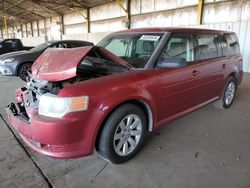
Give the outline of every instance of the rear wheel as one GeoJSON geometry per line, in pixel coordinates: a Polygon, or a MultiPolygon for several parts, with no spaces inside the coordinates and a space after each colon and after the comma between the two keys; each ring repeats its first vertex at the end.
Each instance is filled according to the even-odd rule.
{"type": "Polygon", "coordinates": [[[26,63],[22,64],[19,68],[18,75],[23,81],[27,81],[28,74],[27,71],[31,69],[32,64],[30,63],[26,63]]]}
{"type": "Polygon", "coordinates": [[[106,122],[100,136],[98,147],[98,153],[104,158],[111,162],[116,164],[123,163],[133,158],[137,153],[141,147],[145,136],[146,128],[146,118],[144,112],[140,108],[135,105],[131,104],[124,104],[114,111],[110,116],[106,122]]]}
{"type": "Polygon", "coordinates": [[[225,109],[229,108],[232,104],[234,100],[236,92],[237,86],[236,81],[233,77],[229,77],[225,85],[221,99],[215,102],[214,105],[216,108],[225,109]]]}

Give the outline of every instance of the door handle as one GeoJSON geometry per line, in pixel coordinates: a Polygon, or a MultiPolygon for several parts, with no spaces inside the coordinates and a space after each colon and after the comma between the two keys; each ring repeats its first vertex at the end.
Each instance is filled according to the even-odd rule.
{"type": "Polygon", "coordinates": [[[222,67],[222,69],[225,69],[226,68],[226,64],[223,64],[222,67]]]}
{"type": "Polygon", "coordinates": [[[199,71],[195,70],[193,70],[192,75],[195,76],[199,75],[201,73],[199,71]]]}

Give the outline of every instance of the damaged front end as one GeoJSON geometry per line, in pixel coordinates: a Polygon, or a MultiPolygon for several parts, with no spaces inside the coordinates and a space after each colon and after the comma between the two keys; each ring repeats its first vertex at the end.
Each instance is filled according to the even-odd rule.
{"type": "Polygon", "coordinates": [[[16,91],[16,104],[12,103],[8,105],[8,109],[16,116],[20,116],[20,118],[28,122],[29,122],[32,117],[32,115],[36,115],[38,113],[39,103],[41,96],[47,93],[50,93],[54,95],[57,95],[62,88],[64,83],[60,82],[54,82],[56,83],[49,82],[45,80],[37,80],[31,77],[30,77],[28,82],[27,82],[25,87],[19,88],[16,91]]]}
{"type": "MultiPolygon", "coordinates": [[[[32,67],[32,71],[27,79],[26,87],[20,88],[16,90],[16,104],[12,103],[7,107],[14,115],[18,115],[26,121],[30,122],[31,117],[39,113],[43,115],[46,114],[38,107],[51,104],[40,104],[41,98],[48,102],[50,98],[53,104],[53,99],[58,100],[53,96],[57,96],[60,91],[66,86],[91,79],[123,72],[130,70],[131,66],[124,61],[103,48],[90,46],[92,47],[85,47],[74,49],[47,49],[37,60],[32,67]]],[[[87,103],[86,98],[84,98],[85,102],[87,103]]],[[[55,117],[60,116],[55,114],[55,117]]],[[[66,102],[61,100],[60,102],[66,102]]]]}
{"type": "Polygon", "coordinates": [[[82,133],[95,134],[87,127],[82,125],[83,121],[89,124],[99,124],[98,120],[102,118],[103,112],[97,109],[88,109],[89,97],[84,95],[80,96],[68,96],[60,97],[60,92],[66,87],[73,84],[108,75],[129,71],[130,67],[127,63],[106,50],[99,47],[84,47],[73,49],[47,49],[37,60],[32,67],[32,71],[29,75],[28,81],[25,86],[16,90],[16,103],[9,104],[6,110],[10,124],[17,130],[23,139],[30,147],[39,152],[57,158],[71,158],[89,155],[94,151],[89,137],[83,137],[82,133]],[[90,119],[91,115],[97,117],[94,121],[90,119]],[[81,111],[83,113],[72,113],[81,111]]]}

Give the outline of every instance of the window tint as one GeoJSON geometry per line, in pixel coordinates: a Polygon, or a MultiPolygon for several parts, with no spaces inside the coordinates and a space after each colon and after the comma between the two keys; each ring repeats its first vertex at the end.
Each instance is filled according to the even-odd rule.
{"type": "Polygon", "coordinates": [[[5,47],[8,48],[17,48],[18,45],[16,41],[14,40],[5,40],[4,43],[5,43],[5,47]]]}
{"type": "Polygon", "coordinates": [[[161,56],[160,57],[159,61],[160,61],[169,57],[180,58],[185,58],[187,62],[193,61],[194,59],[194,50],[192,36],[190,35],[176,34],[178,35],[173,35],[164,49],[161,56]]]}
{"type": "Polygon", "coordinates": [[[79,42],[68,42],[67,44],[68,48],[74,48],[78,47],[87,46],[83,43],[79,42]]]}
{"type": "Polygon", "coordinates": [[[223,54],[224,56],[228,56],[238,54],[240,54],[240,50],[238,41],[237,36],[233,33],[229,33],[231,34],[223,34],[221,38],[221,42],[223,54]]]}
{"type": "Polygon", "coordinates": [[[67,47],[70,48],[80,47],[76,44],[78,43],[67,43],[67,47]]]}
{"type": "Polygon", "coordinates": [[[219,45],[218,40],[219,39],[217,35],[198,35],[197,38],[196,55],[196,60],[198,60],[209,59],[218,57],[218,49],[219,45]]]}
{"type": "Polygon", "coordinates": [[[55,45],[54,44],[53,48],[68,48],[67,43],[59,43],[55,45]]]}

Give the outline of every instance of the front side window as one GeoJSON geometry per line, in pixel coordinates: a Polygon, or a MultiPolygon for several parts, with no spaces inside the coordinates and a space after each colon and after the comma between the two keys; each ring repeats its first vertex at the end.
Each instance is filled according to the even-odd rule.
{"type": "Polygon", "coordinates": [[[131,65],[136,68],[144,68],[147,62],[152,55],[155,50],[161,39],[163,34],[161,33],[153,33],[137,34],[133,34],[129,33],[127,34],[122,34],[120,35],[107,37],[98,44],[97,45],[105,48],[114,54],[127,62],[131,65]]]}
{"type": "Polygon", "coordinates": [[[192,35],[186,34],[176,34],[172,36],[167,44],[164,49],[159,59],[159,61],[162,61],[163,59],[170,58],[183,58],[188,62],[194,61],[194,48],[193,44],[192,35]]]}
{"type": "Polygon", "coordinates": [[[219,39],[220,38],[216,35],[198,35],[197,38],[196,55],[196,59],[199,60],[210,59],[218,57],[219,39]]]}

